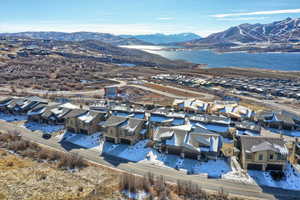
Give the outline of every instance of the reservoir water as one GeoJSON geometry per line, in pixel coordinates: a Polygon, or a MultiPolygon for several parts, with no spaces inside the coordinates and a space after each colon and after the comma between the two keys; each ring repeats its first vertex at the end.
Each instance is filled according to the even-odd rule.
{"type": "Polygon", "coordinates": [[[276,70],[296,71],[300,71],[300,53],[249,53],[243,52],[221,53],[217,53],[210,50],[173,51],[167,51],[163,50],[164,46],[125,46],[128,48],[134,48],[144,50],[151,53],[157,54],[172,60],[180,59],[195,63],[202,64],[208,64],[208,67],[232,67],[255,68],[260,68],[276,70]]]}

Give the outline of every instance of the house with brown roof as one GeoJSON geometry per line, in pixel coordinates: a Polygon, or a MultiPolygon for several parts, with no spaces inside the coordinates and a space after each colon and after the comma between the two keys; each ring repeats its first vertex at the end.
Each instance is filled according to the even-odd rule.
{"type": "Polygon", "coordinates": [[[132,145],[139,141],[139,140],[143,139],[147,137],[147,129],[148,131],[147,123],[144,119],[115,116],[111,116],[109,119],[102,123],[100,123],[101,129],[102,133],[103,131],[104,140],[109,142],[118,143],[123,143],[132,145]]]}
{"type": "Polygon", "coordinates": [[[106,112],[105,112],[90,110],[74,109],[65,116],[66,117],[65,126],[67,130],[68,131],[74,133],[85,134],[89,135],[100,131],[100,126],[98,125],[101,121],[105,120],[106,114],[106,112]]]}
{"type": "Polygon", "coordinates": [[[240,161],[243,168],[247,170],[280,171],[284,169],[285,167],[288,156],[288,149],[283,139],[283,138],[264,137],[258,136],[239,136],[240,154],[240,161]]]}

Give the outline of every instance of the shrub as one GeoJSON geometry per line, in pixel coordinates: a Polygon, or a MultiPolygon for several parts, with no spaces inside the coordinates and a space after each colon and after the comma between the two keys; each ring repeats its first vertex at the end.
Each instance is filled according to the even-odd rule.
{"type": "Polygon", "coordinates": [[[18,152],[18,151],[22,151],[28,148],[29,144],[29,142],[24,140],[20,140],[16,141],[13,141],[8,144],[8,149],[11,150],[18,152]]]}
{"type": "Polygon", "coordinates": [[[67,154],[68,153],[63,153],[61,157],[59,164],[58,162],[58,167],[61,168],[65,168],[72,169],[79,168],[79,169],[87,166],[87,164],[85,160],[82,157],[75,153],[71,153],[67,154]]]}

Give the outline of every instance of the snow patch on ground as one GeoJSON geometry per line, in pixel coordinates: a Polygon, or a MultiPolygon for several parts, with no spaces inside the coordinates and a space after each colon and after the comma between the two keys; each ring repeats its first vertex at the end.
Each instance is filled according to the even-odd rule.
{"type": "Polygon", "coordinates": [[[151,148],[146,147],[146,146],[149,141],[150,140],[142,140],[140,141],[134,145],[118,144],[114,144],[109,142],[105,142],[103,146],[102,152],[119,157],[125,159],[135,162],[137,162],[145,159],[146,155],[151,151],[151,148]]]}
{"type": "Polygon", "coordinates": [[[197,162],[193,169],[193,173],[196,174],[203,173],[207,173],[209,177],[221,177],[222,175],[231,171],[229,164],[224,160],[220,159],[216,160],[209,160],[206,162],[197,162]]]}
{"type": "Polygon", "coordinates": [[[219,177],[223,174],[227,173],[231,171],[229,166],[225,160],[219,160],[213,161],[211,160],[207,162],[201,162],[196,160],[185,158],[181,158],[180,156],[176,155],[159,153],[157,150],[147,147],[146,146],[149,140],[143,140],[132,146],[124,144],[113,144],[109,142],[105,142],[102,152],[128,160],[135,162],[140,162],[154,165],[162,167],[167,167],[180,170],[185,171],[193,172],[193,174],[201,174],[206,173],[212,177],[219,177]]]}
{"type": "Polygon", "coordinates": [[[134,145],[130,146],[123,151],[119,154],[120,157],[128,159],[128,160],[137,161],[143,160],[147,154],[148,153],[149,153],[150,148],[147,148],[146,146],[149,141],[150,140],[143,140],[141,141],[140,141],[134,145]]]}
{"type": "Polygon", "coordinates": [[[0,120],[1,120],[9,122],[18,121],[22,121],[27,120],[27,115],[18,115],[8,114],[0,112],[0,120]]]}
{"type": "Polygon", "coordinates": [[[84,148],[98,148],[100,144],[100,139],[101,133],[96,133],[91,135],[79,134],[69,133],[71,132],[67,132],[62,135],[61,135],[57,137],[61,138],[61,141],[66,141],[76,145],[78,145],[84,148]]]}
{"type": "Polygon", "coordinates": [[[243,183],[251,184],[255,184],[255,182],[251,176],[250,176],[246,173],[242,174],[244,173],[237,171],[231,171],[227,173],[222,175],[222,179],[232,180],[237,181],[243,183]]]}
{"type": "Polygon", "coordinates": [[[296,170],[293,167],[293,166],[288,163],[287,164],[286,169],[284,170],[285,178],[284,176],[283,180],[277,181],[273,180],[272,175],[271,177],[270,172],[259,171],[251,170],[248,171],[249,175],[260,185],[263,185],[273,187],[281,188],[291,190],[300,190],[300,173],[296,170]]]}
{"type": "Polygon", "coordinates": [[[136,193],[128,191],[129,190],[125,190],[124,189],[123,194],[130,199],[141,200],[146,199],[149,195],[149,194],[143,191],[140,191],[136,193]]]}
{"type": "Polygon", "coordinates": [[[56,132],[57,132],[64,129],[64,125],[56,125],[42,124],[34,122],[28,122],[24,124],[24,127],[32,131],[41,131],[41,132],[50,134],[56,132]]]}

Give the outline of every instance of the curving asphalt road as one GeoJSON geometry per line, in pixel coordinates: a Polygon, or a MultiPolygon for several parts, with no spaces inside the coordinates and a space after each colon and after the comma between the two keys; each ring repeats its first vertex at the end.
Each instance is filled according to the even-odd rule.
{"type": "Polygon", "coordinates": [[[171,169],[144,163],[137,163],[127,162],[118,158],[102,157],[98,151],[89,149],[85,149],[75,145],[65,142],[60,143],[59,138],[53,137],[48,140],[43,139],[41,133],[37,132],[33,132],[29,130],[4,121],[0,121],[0,129],[5,130],[16,130],[22,133],[23,138],[60,151],[69,152],[75,152],[90,161],[103,165],[139,175],[144,175],[150,172],[154,173],[157,176],[164,176],[167,181],[176,183],[177,180],[182,180],[191,181],[197,184],[202,188],[209,191],[216,191],[222,188],[231,195],[240,196],[245,196],[251,199],[283,199],[287,200],[291,199],[299,199],[300,191],[291,191],[267,187],[261,187],[257,185],[246,184],[237,182],[219,179],[208,179],[194,175],[187,175],[182,172],[171,169]]]}

